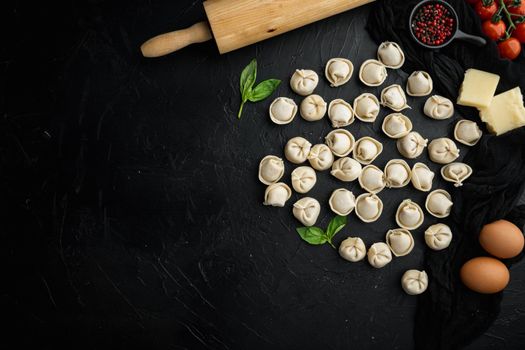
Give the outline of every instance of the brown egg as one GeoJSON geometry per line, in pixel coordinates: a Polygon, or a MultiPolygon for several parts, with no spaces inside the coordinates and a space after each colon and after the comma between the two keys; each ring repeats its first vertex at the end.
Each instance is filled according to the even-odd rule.
{"type": "Polygon", "coordinates": [[[460,271],[460,276],[463,283],[470,289],[479,293],[487,294],[491,294],[499,292],[507,286],[510,278],[508,268],[500,261],[491,257],[477,257],[466,262],[462,267],[460,271]]]}
{"type": "Polygon", "coordinates": [[[481,231],[479,237],[479,241],[481,245],[487,252],[496,257],[504,259],[514,257],[520,254],[524,247],[525,240],[522,232],[516,225],[506,220],[498,220],[484,226],[481,231]]]}

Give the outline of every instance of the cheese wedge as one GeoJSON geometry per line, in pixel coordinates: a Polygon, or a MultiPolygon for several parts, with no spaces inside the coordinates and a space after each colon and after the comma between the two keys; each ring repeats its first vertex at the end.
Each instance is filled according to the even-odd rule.
{"type": "Polygon", "coordinates": [[[486,123],[489,131],[494,134],[499,135],[525,125],[525,109],[522,94],[519,87],[516,87],[493,97],[490,106],[485,108],[480,109],[480,117],[482,121],[486,123]]]}
{"type": "Polygon", "coordinates": [[[457,104],[467,106],[475,107],[479,109],[488,107],[490,105],[498,84],[500,78],[499,75],[494,74],[474,69],[468,69],[465,73],[464,79],[460,89],[457,104]]]}

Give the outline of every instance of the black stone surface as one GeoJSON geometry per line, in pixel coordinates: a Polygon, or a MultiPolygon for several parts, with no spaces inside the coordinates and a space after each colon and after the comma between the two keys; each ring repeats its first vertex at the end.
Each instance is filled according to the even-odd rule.
{"type": "MultiPolygon", "coordinates": [[[[204,18],[201,1],[88,1],[68,5],[15,3],[6,12],[14,27],[2,56],[3,110],[0,144],[3,212],[1,246],[7,280],[2,286],[1,307],[10,323],[5,341],[47,348],[61,344],[77,348],[222,349],[411,349],[416,298],[407,296],[400,288],[400,277],[407,268],[420,268],[425,247],[422,231],[436,220],[427,215],[424,225],[413,233],[417,245],[412,253],[376,271],[365,262],[348,264],[329,246],[313,247],[301,241],[294,229],[299,225],[291,214],[291,204],[300,197],[296,193],[283,209],[262,206],[264,187],[257,179],[258,161],[267,154],[282,156],[283,145],[293,136],[302,136],[318,144],[331,129],[327,119],[310,124],[298,117],[288,126],[272,125],[266,113],[271,100],[246,106],[242,120],[237,120],[239,71],[255,56],[259,63],[259,79],[278,78],[284,81],[276,94],[302,100],[289,89],[287,81],[296,68],[316,69],[322,79],[316,92],[328,100],[339,97],[351,101],[362,92],[380,93],[380,88],[367,88],[356,79],[360,63],[375,56],[376,47],[363,28],[370,8],[366,6],[220,57],[212,42],[194,46],[167,57],[153,60],[140,57],[137,46],[153,34],[184,27],[204,18]],[[351,58],[356,68],[351,82],[339,88],[330,88],[322,75],[327,59],[340,56],[351,58]]],[[[501,317],[486,334],[471,345],[470,349],[520,349],[525,342],[523,290],[525,274],[522,261],[511,268],[512,280],[504,294],[501,317]]],[[[411,198],[423,206],[425,195],[409,187],[379,193],[386,207],[379,222],[364,225],[351,213],[348,226],[337,235],[337,242],[352,234],[362,237],[367,245],[383,239],[387,230],[396,226],[393,213],[403,198],[411,198]]],[[[416,130],[429,139],[450,135],[455,119],[436,122],[422,116],[423,98],[408,98],[412,109],[406,111],[416,130]]],[[[383,167],[389,159],[400,158],[394,143],[379,131],[387,109],[383,109],[374,125],[357,121],[347,128],[357,137],[369,135],[383,142],[384,152],[374,164],[383,167]]],[[[326,203],[332,190],[343,186],[361,194],[358,183],[345,184],[323,172],[311,194],[323,204],[319,225],[326,226],[331,216],[326,203]]],[[[408,72],[390,70],[386,84],[404,84],[408,72]]],[[[439,167],[429,162],[426,153],[417,161],[425,161],[436,173],[439,167]]],[[[452,189],[437,176],[434,187],[452,189]]],[[[286,162],[286,183],[294,166],[286,162]]]]}

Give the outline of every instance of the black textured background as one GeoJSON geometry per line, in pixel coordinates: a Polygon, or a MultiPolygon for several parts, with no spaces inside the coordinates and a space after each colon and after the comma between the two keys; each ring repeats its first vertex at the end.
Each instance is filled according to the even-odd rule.
{"type": "MultiPolygon", "coordinates": [[[[238,106],[238,77],[243,67],[255,56],[259,62],[259,80],[272,77],[284,80],[276,95],[302,99],[290,91],[287,81],[295,68],[314,68],[321,76],[318,92],[328,101],[338,97],[349,100],[366,91],[379,95],[380,89],[366,88],[356,78],[341,88],[331,89],[323,78],[324,63],[331,57],[349,57],[357,68],[366,59],[374,57],[376,48],[364,29],[369,7],[360,8],[250,47],[220,57],[212,42],[189,48],[165,58],[150,60],[139,57],[138,45],[153,34],[184,27],[204,18],[201,1],[82,1],[68,5],[15,3],[2,13],[13,23],[2,54],[2,109],[0,149],[2,195],[1,246],[5,269],[0,301],[9,325],[4,340],[45,348],[59,344],[77,348],[222,349],[341,349],[345,348],[402,349],[413,348],[412,332],[416,298],[405,295],[398,283],[407,268],[420,268],[425,247],[422,232],[435,221],[428,216],[422,228],[413,232],[417,244],[413,252],[377,271],[364,262],[354,264],[343,261],[329,246],[313,247],[301,242],[294,230],[298,224],[290,213],[296,193],[283,209],[262,207],[263,185],[257,181],[257,162],[267,154],[281,155],[286,139],[300,135],[317,144],[331,129],[327,120],[309,124],[299,117],[286,127],[270,123],[267,113],[270,100],[246,106],[242,120],[235,119],[238,106]]],[[[501,316],[487,333],[471,345],[470,349],[520,349],[525,342],[524,271],[522,261],[511,268],[512,280],[504,295],[501,316]]],[[[411,198],[423,206],[424,194],[408,188],[380,192],[385,208],[380,222],[364,225],[352,213],[347,227],[337,237],[337,243],[349,235],[361,236],[367,245],[383,239],[386,230],[395,226],[393,214],[402,198],[411,198]]],[[[451,134],[454,121],[431,121],[420,113],[424,98],[409,100],[414,128],[430,139],[451,134]]],[[[383,142],[385,150],[375,164],[381,167],[391,158],[399,158],[394,142],[383,137],[379,127],[387,110],[383,110],[374,125],[357,121],[348,128],[356,137],[371,135],[383,142]]],[[[318,224],[325,226],[331,216],[325,204],[333,188],[347,187],[360,194],[358,183],[344,184],[324,172],[311,194],[324,205],[318,224]]],[[[406,72],[390,70],[386,85],[406,82],[406,72]]],[[[294,166],[286,162],[286,183],[294,166]]],[[[435,185],[452,190],[436,176],[435,185]]]]}

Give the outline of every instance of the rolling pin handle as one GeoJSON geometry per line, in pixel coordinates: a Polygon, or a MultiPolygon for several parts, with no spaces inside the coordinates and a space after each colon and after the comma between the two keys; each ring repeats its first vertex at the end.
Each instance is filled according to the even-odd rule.
{"type": "Polygon", "coordinates": [[[209,27],[206,22],[199,22],[185,29],[175,31],[159,35],[152,38],[143,43],[140,48],[144,57],[160,57],[179,50],[191,44],[204,42],[212,39],[212,35],[209,27]]]}

